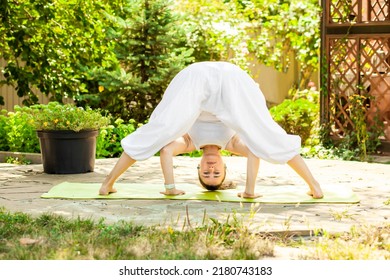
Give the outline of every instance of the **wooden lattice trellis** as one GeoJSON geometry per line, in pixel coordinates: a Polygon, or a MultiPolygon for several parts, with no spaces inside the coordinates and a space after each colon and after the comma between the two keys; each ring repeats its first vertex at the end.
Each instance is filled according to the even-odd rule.
{"type": "Polygon", "coordinates": [[[377,121],[383,123],[385,132],[389,131],[390,117],[390,0],[335,0],[327,1],[323,0],[322,43],[322,53],[326,59],[322,62],[321,71],[322,83],[326,88],[321,97],[321,121],[330,125],[332,136],[336,138],[343,137],[354,125],[351,115],[355,109],[352,99],[357,96],[365,96],[366,120],[370,127],[377,121]]]}

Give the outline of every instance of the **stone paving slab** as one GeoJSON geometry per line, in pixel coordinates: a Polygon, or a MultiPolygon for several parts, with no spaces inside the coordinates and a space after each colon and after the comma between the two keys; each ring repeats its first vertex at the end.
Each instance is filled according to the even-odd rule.
{"type": "MultiPolygon", "coordinates": [[[[103,218],[107,222],[114,222],[124,220],[143,225],[170,226],[181,229],[183,225],[200,226],[208,217],[217,218],[221,223],[234,216],[253,230],[264,232],[286,231],[307,232],[322,229],[331,232],[339,232],[349,230],[351,226],[368,224],[381,225],[389,223],[390,207],[385,202],[390,200],[390,164],[353,162],[349,161],[305,159],[315,177],[324,185],[344,185],[353,189],[361,200],[358,204],[302,204],[298,205],[278,204],[259,204],[204,201],[152,200],[81,200],[45,199],[39,197],[55,185],[62,182],[101,182],[116,163],[117,159],[98,159],[96,163],[94,172],[68,175],[55,175],[43,173],[42,164],[35,164],[22,166],[9,164],[0,164],[0,206],[12,212],[21,211],[37,216],[43,213],[54,213],[69,217],[91,218],[97,220],[103,218]]],[[[301,185],[305,182],[286,165],[276,165],[262,161],[257,182],[257,192],[261,192],[261,185],[301,185]]],[[[120,177],[119,182],[148,183],[164,183],[158,157],[153,157],[145,161],[138,162],[120,177]]],[[[176,157],[174,161],[176,183],[197,183],[196,168],[199,159],[187,157],[176,157]]],[[[228,170],[227,180],[232,179],[240,185],[245,185],[246,159],[241,157],[225,157],[228,170]]]]}

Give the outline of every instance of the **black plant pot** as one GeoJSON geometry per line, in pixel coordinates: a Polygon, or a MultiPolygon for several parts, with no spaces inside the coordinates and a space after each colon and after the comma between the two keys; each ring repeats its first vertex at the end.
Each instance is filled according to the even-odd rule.
{"type": "Polygon", "coordinates": [[[94,170],[96,150],[96,139],[98,134],[98,130],[91,130],[76,132],[70,131],[53,130],[55,131],[36,131],[39,138],[42,157],[43,168],[45,173],[54,174],[73,174],[91,172],[94,170]]]}

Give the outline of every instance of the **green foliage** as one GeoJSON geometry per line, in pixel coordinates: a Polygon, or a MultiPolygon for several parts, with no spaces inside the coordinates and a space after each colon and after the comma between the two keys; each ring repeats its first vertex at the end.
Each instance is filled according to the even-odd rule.
{"type": "Polygon", "coordinates": [[[310,90],[307,90],[297,93],[302,96],[295,99],[285,99],[282,103],[271,108],[270,112],[274,120],[281,126],[285,129],[287,133],[292,134],[298,135],[302,138],[302,143],[305,144],[311,137],[314,132],[314,128],[318,127],[318,117],[319,109],[318,96],[318,92],[308,91],[310,90]]]}
{"type": "Polygon", "coordinates": [[[108,8],[104,1],[58,0],[25,0],[21,1],[2,1],[2,11],[0,15],[0,54],[8,63],[2,71],[6,80],[1,82],[14,86],[19,97],[25,97],[23,102],[25,105],[34,104],[38,102],[34,89],[38,89],[47,95],[51,95],[53,99],[61,102],[63,97],[74,97],[81,93],[88,91],[88,84],[86,79],[87,69],[99,65],[110,65],[111,61],[115,59],[111,50],[111,42],[106,40],[104,30],[106,24],[102,15],[103,11],[108,8]]]}
{"type": "Polygon", "coordinates": [[[342,142],[342,145],[347,145],[348,150],[356,149],[356,153],[362,161],[367,158],[367,149],[368,137],[369,137],[367,128],[366,119],[366,113],[367,109],[365,105],[365,97],[361,95],[353,95],[349,97],[350,103],[350,108],[348,109],[351,119],[354,124],[354,129],[350,131],[350,132],[346,137],[347,139],[342,142]]]}
{"type": "Polygon", "coordinates": [[[97,139],[96,148],[96,158],[107,158],[118,157],[122,154],[123,150],[120,141],[126,136],[134,132],[136,128],[135,121],[131,119],[127,124],[121,119],[116,119],[113,125],[110,125],[101,129],[99,135],[97,139]]]}
{"type": "Polygon", "coordinates": [[[339,149],[345,149],[351,152],[350,155],[351,159],[357,159],[365,162],[368,158],[368,155],[374,153],[381,142],[380,141],[379,137],[383,132],[383,126],[378,121],[376,125],[368,126],[366,117],[368,108],[367,106],[368,97],[364,94],[355,94],[348,97],[350,105],[347,111],[349,113],[353,126],[339,144],[339,149]]]}
{"type": "MultiPolygon", "coordinates": [[[[34,105],[30,107],[23,107],[15,106],[15,112],[8,112],[4,109],[0,115],[0,151],[9,151],[35,153],[40,152],[39,140],[36,134],[36,129],[69,129],[77,131],[83,129],[100,129],[96,145],[96,158],[104,158],[119,157],[123,151],[120,140],[134,131],[137,127],[135,121],[131,120],[127,123],[120,119],[113,120],[112,116],[105,116],[98,110],[89,108],[83,109],[70,104],[62,105],[56,102],[51,102],[46,105],[34,105]]],[[[9,158],[6,162],[15,163],[27,163],[23,158],[9,158]]]]}
{"type": "Polygon", "coordinates": [[[8,123],[7,112],[6,110],[1,110],[0,113],[0,151],[5,151],[9,150],[7,140],[6,142],[7,132],[7,127],[8,123]]]}
{"type": "Polygon", "coordinates": [[[295,58],[298,64],[300,74],[298,88],[301,89],[305,88],[313,72],[317,70],[320,44],[320,8],[318,0],[303,1],[299,0],[284,1],[278,0],[266,0],[262,1],[236,1],[240,10],[252,24],[254,40],[249,41],[249,49],[254,52],[256,58],[266,65],[271,66],[280,71],[287,71],[291,63],[291,59],[295,58]]]}
{"type": "Polygon", "coordinates": [[[44,106],[43,104],[33,105],[30,107],[15,107],[16,110],[21,112],[29,118],[29,123],[37,130],[71,130],[77,132],[83,130],[96,130],[108,125],[110,121],[108,117],[102,115],[101,111],[88,107],[84,108],[75,106],[74,104],[68,104],[62,105],[57,102],[50,102],[44,106]]]}
{"type": "Polygon", "coordinates": [[[246,19],[237,10],[234,1],[214,0],[195,0],[191,1],[181,0],[175,0],[175,10],[181,14],[180,23],[184,28],[186,35],[186,46],[194,50],[193,55],[196,61],[229,61],[238,65],[243,69],[247,69],[249,61],[248,55],[249,53],[247,43],[249,35],[246,29],[246,19]]]}
{"type": "Polygon", "coordinates": [[[133,119],[138,123],[144,123],[149,117],[151,113],[160,101],[167,86],[174,76],[192,60],[191,55],[192,50],[184,48],[185,35],[172,9],[170,1],[156,0],[131,0],[123,1],[122,6],[117,6],[114,13],[104,13],[111,25],[107,30],[107,39],[115,43],[114,51],[120,65],[110,71],[101,68],[97,68],[90,72],[91,77],[99,83],[101,92],[80,96],[78,102],[94,102],[94,106],[103,107],[111,112],[115,117],[119,117],[125,120],[133,119]]]}
{"type": "Polygon", "coordinates": [[[298,59],[302,85],[317,66],[319,44],[318,25],[319,1],[296,1],[265,0],[259,1],[223,0],[166,1],[160,0],[103,0],[93,1],[69,0],[25,0],[21,1],[2,1],[0,20],[0,55],[8,63],[2,71],[6,79],[2,82],[16,87],[18,96],[22,96],[26,105],[37,103],[36,89],[61,102],[65,96],[73,98],[78,105],[105,108],[117,118],[128,120],[133,119],[138,123],[144,123],[160,100],[167,85],[177,72],[193,61],[216,60],[230,61],[247,70],[252,58],[251,50],[259,61],[280,70],[288,69],[292,55],[298,59]]]}
{"type": "Polygon", "coordinates": [[[318,115],[319,110],[318,97],[318,92],[307,90],[296,92],[293,98],[285,100],[280,104],[271,108],[270,111],[273,117],[288,133],[300,135],[302,139],[303,146],[301,152],[303,156],[324,159],[356,160],[365,161],[369,160],[369,155],[375,152],[380,143],[379,137],[383,130],[380,126],[373,126],[369,128],[366,121],[367,105],[366,95],[353,95],[349,96],[351,106],[348,110],[350,117],[354,124],[345,136],[340,141],[334,142],[329,140],[329,128],[326,126],[320,126],[318,115]]]}
{"type": "Polygon", "coordinates": [[[309,154],[314,155],[314,151],[315,149],[319,150],[321,154],[326,155],[331,158],[335,158],[345,160],[349,160],[370,161],[371,157],[370,156],[376,153],[378,147],[381,143],[380,138],[383,134],[383,123],[375,119],[373,124],[369,125],[368,126],[366,117],[369,103],[366,95],[363,91],[361,94],[355,94],[348,96],[348,103],[351,105],[346,109],[353,124],[352,126],[346,127],[346,132],[343,138],[337,139],[331,139],[329,136],[332,130],[328,122],[322,125],[318,132],[317,138],[320,140],[321,144],[316,147],[311,147],[310,150],[306,149],[309,154]]]}
{"type": "Polygon", "coordinates": [[[26,159],[25,157],[6,157],[5,160],[6,163],[22,165],[26,165],[31,164],[31,161],[26,159]]]}
{"type": "Polygon", "coordinates": [[[28,152],[32,153],[37,152],[40,150],[38,137],[37,136],[35,130],[31,125],[33,121],[32,117],[24,112],[20,111],[12,112],[7,112],[3,110],[0,116],[0,150],[3,151],[24,152],[28,152]]]}

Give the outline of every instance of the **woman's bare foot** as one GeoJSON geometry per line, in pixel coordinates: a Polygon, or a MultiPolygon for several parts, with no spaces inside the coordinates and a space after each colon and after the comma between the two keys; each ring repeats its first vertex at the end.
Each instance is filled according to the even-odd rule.
{"type": "Polygon", "coordinates": [[[319,183],[317,182],[313,183],[315,184],[309,185],[310,190],[306,193],[316,199],[320,199],[324,196],[319,183]]]}
{"type": "Polygon", "coordinates": [[[257,193],[253,194],[249,194],[245,192],[241,192],[237,194],[239,196],[237,197],[243,198],[247,198],[252,199],[257,198],[262,196],[262,195],[257,193]]]}
{"type": "Polygon", "coordinates": [[[175,195],[173,196],[179,195],[183,195],[186,193],[183,191],[175,188],[173,189],[168,189],[170,190],[166,189],[164,192],[160,192],[161,194],[168,195],[175,195]]]}
{"type": "Polygon", "coordinates": [[[116,193],[117,191],[113,186],[113,184],[111,184],[104,182],[101,187],[99,191],[99,195],[109,195],[111,193],[116,193]]]}

